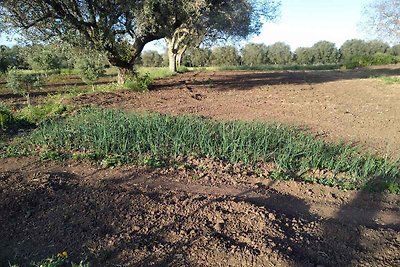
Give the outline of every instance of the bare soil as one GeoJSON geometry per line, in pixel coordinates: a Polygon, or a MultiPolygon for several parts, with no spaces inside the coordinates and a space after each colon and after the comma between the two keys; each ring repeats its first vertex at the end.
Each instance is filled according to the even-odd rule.
{"type": "MultiPolygon", "coordinates": [[[[103,168],[90,163],[77,161],[54,162],[42,161],[37,158],[0,158],[0,266],[9,266],[9,262],[25,264],[31,260],[38,260],[66,250],[74,261],[85,259],[95,266],[400,266],[400,196],[383,193],[377,194],[359,191],[342,191],[320,185],[278,181],[262,178],[242,166],[192,158],[184,159],[185,165],[158,169],[131,166],[103,168]]],[[[374,152],[395,155],[400,151],[400,85],[388,85],[377,79],[367,78],[376,75],[400,75],[400,68],[396,67],[349,71],[216,72],[200,72],[188,73],[157,81],[151,91],[145,93],[123,92],[84,94],[73,100],[73,104],[102,106],[142,112],[154,111],[172,114],[191,114],[226,120],[269,121],[296,124],[329,141],[353,141],[374,152]]],[[[4,96],[5,101],[19,101],[13,96],[4,96]]]]}
{"type": "Polygon", "coordinates": [[[183,167],[162,169],[127,167],[104,169],[81,162],[41,162],[34,158],[1,159],[0,184],[0,237],[0,262],[7,267],[7,261],[36,260],[63,251],[68,251],[73,259],[87,258],[93,266],[400,266],[399,210],[400,198],[394,195],[374,194],[359,192],[342,192],[336,189],[315,185],[257,179],[254,175],[247,173],[238,165],[231,166],[223,163],[189,159],[190,168],[183,167]]]}

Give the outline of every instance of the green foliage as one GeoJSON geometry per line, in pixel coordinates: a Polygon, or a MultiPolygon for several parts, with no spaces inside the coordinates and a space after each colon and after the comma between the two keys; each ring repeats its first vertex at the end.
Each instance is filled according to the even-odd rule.
{"type": "Polygon", "coordinates": [[[144,51],[141,56],[142,64],[145,67],[162,67],[163,65],[163,57],[156,51],[144,51]]]}
{"type": "Polygon", "coordinates": [[[378,78],[387,84],[400,84],[400,76],[396,77],[390,77],[382,76],[384,77],[380,77],[378,78]]]}
{"type": "Polygon", "coordinates": [[[389,51],[390,53],[391,54],[395,56],[400,56],[400,44],[396,45],[393,45],[395,46],[391,47],[389,51]]]}
{"type": "Polygon", "coordinates": [[[211,50],[206,48],[193,48],[186,51],[182,60],[183,65],[190,67],[205,67],[210,65],[211,55],[211,50]]]}
{"type": "Polygon", "coordinates": [[[38,70],[42,70],[48,73],[51,71],[59,71],[59,70],[62,66],[62,59],[58,53],[50,46],[46,46],[48,47],[37,47],[36,49],[32,49],[28,55],[27,60],[32,69],[37,71],[38,70]]]}
{"type": "Polygon", "coordinates": [[[8,71],[6,81],[7,79],[7,87],[11,89],[14,92],[22,95],[26,97],[28,105],[30,105],[30,94],[33,90],[38,88],[42,85],[44,80],[43,78],[43,74],[39,73],[24,72],[13,68],[8,71]]]}
{"type": "Polygon", "coordinates": [[[267,52],[267,46],[263,44],[259,44],[249,43],[241,50],[242,56],[242,60],[243,64],[251,66],[256,65],[263,65],[268,63],[267,52]]]}
{"type": "Polygon", "coordinates": [[[300,47],[295,50],[294,57],[297,64],[306,65],[310,65],[314,63],[314,55],[312,49],[313,48],[300,47]]]}
{"type": "Polygon", "coordinates": [[[313,45],[311,49],[311,52],[313,56],[313,63],[316,64],[335,64],[338,62],[339,58],[339,53],[334,43],[326,41],[320,41],[313,45]]]}
{"type": "Polygon", "coordinates": [[[18,118],[30,123],[38,123],[49,118],[58,116],[62,114],[67,111],[68,111],[69,107],[60,103],[60,102],[55,99],[54,100],[50,98],[43,104],[42,105],[30,106],[25,107],[18,111],[17,116],[18,114],[18,118]]]}
{"type": "Polygon", "coordinates": [[[84,59],[79,60],[76,66],[79,70],[79,74],[83,82],[87,83],[85,84],[93,85],[100,77],[104,75],[105,71],[104,66],[100,64],[99,64],[95,61],[88,58],[84,58],[84,59]]]}
{"type": "Polygon", "coordinates": [[[226,46],[222,47],[218,47],[213,49],[212,51],[211,60],[213,65],[222,66],[235,66],[240,64],[240,57],[237,50],[234,46],[226,46]]]}
{"type": "Polygon", "coordinates": [[[125,88],[129,90],[136,91],[140,92],[147,91],[152,82],[152,79],[149,73],[146,73],[142,75],[137,74],[131,76],[125,80],[124,87],[125,88]]]}
{"type": "Polygon", "coordinates": [[[355,58],[361,57],[367,55],[368,47],[367,43],[365,41],[357,39],[352,39],[345,42],[344,42],[340,49],[341,57],[342,61],[344,62],[348,62],[355,58]]]}
{"type": "Polygon", "coordinates": [[[370,56],[366,55],[362,56],[356,56],[345,62],[345,65],[347,69],[351,69],[359,67],[366,67],[376,65],[380,65],[395,64],[400,62],[400,57],[393,56],[389,54],[380,53],[376,53],[375,55],[370,56]]]}
{"type": "Polygon", "coordinates": [[[0,104],[0,130],[4,130],[10,125],[14,122],[14,117],[10,109],[6,106],[2,104],[0,104]]]}
{"type": "Polygon", "coordinates": [[[289,64],[292,60],[292,52],[291,54],[290,46],[282,42],[278,42],[274,44],[269,46],[268,47],[268,61],[272,63],[273,64],[282,65],[289,64]]]}
{"type": "Polygon", "coordinates": [[[148,158],[147,164],[155,165],[181,157],[189,156],[206,157],[235,163],[242,162],[246,164],[253,165],[259,162],[275,162],[281,173],[276,177],[297,176],[302,179],[302,174],[315,170],[327,170],[334,175],[325,182],[339,186],[351,185],[355,188],[361,188],[372,182],[377,183],[384,189],[393,188],[399,185],[400,170],[399,163],[359,152],[356,148],[341,144],[328,144],[295,128],[272,124],[232,122],[217,122],[189,116],[174,117],[154,114],[148,115],[127,114],[122,112],[113,110],[83,109],[79,114],[60,120],[52,120],[40,125],[39,129],[35,130],[30,138],[33,145],[43,147],[52,151],[66,151],[96,154],[101,159],[113,158],[117,156],[119,160],[143,162],[143,158],[148,158]]]}
{"type": "Polygon", "coordinates": [[[385,53],[389,52],[390,48],[390,46],[386,43],[382,41],[377,40],[374,40],[367,42],[367,49],[366,51],[367,55],[374,55],[378,53],[385,53]]]}
{"type": "MultiPolygon", "coordinates": [[[[71,261],[68,257],[68,253],[64,251],[64,252],[58,254],[54,256],[44,259],[39,262],[33,262],[27,266],[31,267],[90,267],[89,263],[82,261],[78,263],[75,263],[71,261]]],[[[9,266],[11,267],[19,267],[19,265],[15,264],[11,265],[9,266]]]]}
{"type": "Polygon", "coordinates": [[[24,59],[21,47],[17,46],[14,46],[10,48],[6,46],[1,45],[0,48],[0,73],[4,73],[5,72],[9,69],[14,67],[15,68],[27,68],[28,66],[24,59]]]}

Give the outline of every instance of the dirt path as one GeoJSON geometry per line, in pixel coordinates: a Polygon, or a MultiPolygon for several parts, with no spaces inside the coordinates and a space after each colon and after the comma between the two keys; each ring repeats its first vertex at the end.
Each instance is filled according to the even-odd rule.
{"type": "Polygon", "coordinates": [[[126,110],[143,111],[152,111],[173,114],[192,114],[226,120],[237,120],[279,122],[291,124],[310,129],[314,133],[331,141],[344,140],[354,142],[370,150],[393,156],[400,156],[400,84],[388,85],[377,79],[361,79],[372,75],[400,75],[400,67],[386,70],[352,71],[347,72],[335,71],[315,71],[311,72],[297,71],[267,72],[199,72],[189,73],[158,81],[150,92],[141,94],[128,92],[89,94],[81,96],[75,103],[98,105],[126,110]]]}
{"type": "Polygon", "coordinates": [[[73,259],[80,259],[86,256],[93,266],[400,266],[400,220],[400,196],[357,192],[344,192],[328,187],[290,182],[276,182],[266,179],[259,179],[237,166],[226,165],[220,162],[189,160],[190,168],[149,169],[128,166],[112,169],[105,169],[79,162],[42,162],[32,158],[0,160],[0,226],[0,266],[8,266],[7,260],[22,259],[39,259],[64,250],[68,251],[73,259]]]}

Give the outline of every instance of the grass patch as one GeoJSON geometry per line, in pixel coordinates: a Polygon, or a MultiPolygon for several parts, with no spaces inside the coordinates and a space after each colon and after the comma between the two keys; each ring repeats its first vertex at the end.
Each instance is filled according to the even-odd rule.
{"type": "Polygon", "coordinates": [[[400,77],[394,77],[382,76],[377,78],[382,81],[386,84],[392,85],[395,84],[400,84],[400,77]]]}
{"type": "Polygon", "coordinates": [[[350,189],[373,186],[369,189],[388,190],[399,194],[400,163],[391,160],[359,152],[358,149],[344,144],[328,144],[296,128],[274,124],[235,122],[220,122],[189,116],[175,117],[155,114],[141,115],[112,110],[90,109],[82,109],[78,114],[66,118],[50,120],[44,123],[30,135],[30,143],[42,151],[57,151],[61,153],[87,155],[95,159],[103,161],[107,165],[129,162],[144,163],[148,162],[154,165],[161,165],[179,157],[194,156],[221,160],[232,163],[243,163],[247,165],[254,165],[260,162],[274,162],[278,167],[276,178],[307,180],[350,189]],[[320,176],[315,177],[316,170],[323,170],[331,174],[322,181],[320,176]]]}
{"type": "Polygon", "coordinates": [[[219,66],[200,68],[193,68],[193,70],[199,70],[220,71],[222,70],[227,71],[238,71],[243,70],[243,71],[247,70],[260,71],[265,71],[288,70],[333,70],[340,69],[342,65],[336,64],[314,65],[300,65],[294,64],[296,65],[269,65],[247,66],[243,66],[245,65],[237,66],[219,66]]]}

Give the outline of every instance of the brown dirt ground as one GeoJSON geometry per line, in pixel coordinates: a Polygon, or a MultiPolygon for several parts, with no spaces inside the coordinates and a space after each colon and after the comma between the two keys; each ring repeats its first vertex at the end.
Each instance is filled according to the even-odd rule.
{"type": "MultiPolygon", "coordinates": [[[[157,169],[128,166],[107,169],[88,163],[75,161],[47,162],[34,158],[0,158],[0,266],[8,266],[8,261],[24,263],[30,260],[38,260],[66,250],[75,261],[86,258],[94,266],[400,266],[400,196],[352,191],[344,192],[334,188],[295,182],[282,182],[261,178],[242,166],[196,159],[185,159],[186,165],[157,169]]],[[[90,104],[136,111],[154,111],[172,114],[192,114],[227,120],[254,120],[293,123],[329,140],[355,141],[376,152],[396,154],[400,147],[400,85],[387,85],[376,79],[363,79],[375,75],[400,75],[398,67],[386,69],[380,68],[374,70],[311,72],[202,72],[188,73],[156,82],[152,91],[145,93],[122,92],[85,94],[73,100],[77,104],[90,104]]],[[[14,96],[2,98],[14,101],[14,96]]]]}
{"type": "Polygon", "coordinates": [[[87,258],[93,266],[400,266],[399,210],[400,198],[394,195],[374,194],[359,192],[342,192],[336,189],[315,185],[257,179],[237,165],[233,166],[222,163],[189,159],[190,168],[179,168],[156,169],[132,167],[105,169],[80,162],[42,162],[34,158],[1,159],[0,184],[0,241],[0,263],[7,267],[7,261],[36,260],[61,251],[68,251],[73,259],[87,258]]]}

